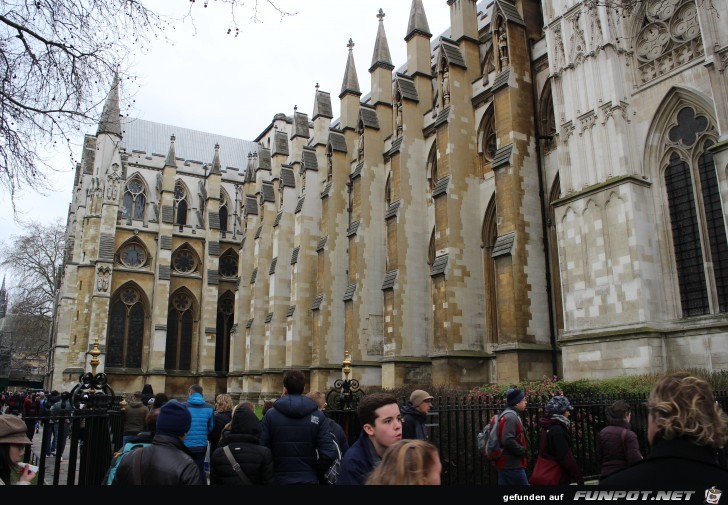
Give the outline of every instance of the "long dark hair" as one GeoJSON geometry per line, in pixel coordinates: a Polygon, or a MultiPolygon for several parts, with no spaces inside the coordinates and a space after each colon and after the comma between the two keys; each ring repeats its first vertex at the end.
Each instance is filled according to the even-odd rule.
{"type": "Polygon", "coordinates": [[[10,485],[10,471],[12,464],[9,454],[9,450],[10,444],[4,443],[0,443],[0,478],[6,485],[10,485]]]}

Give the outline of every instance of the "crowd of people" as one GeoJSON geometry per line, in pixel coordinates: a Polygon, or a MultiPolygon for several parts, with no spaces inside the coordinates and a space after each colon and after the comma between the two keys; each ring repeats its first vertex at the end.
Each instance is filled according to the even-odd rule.
{"type": "MultiPolygon", "coordinates": [[[[402,407],[390,393],[374,393],[363,397],[356,408],[362,431],[350,447],[344,429],[325,414],[325,395],[315,391],[305,394],[305,374],[299,370],[289,370],[283,373],[283,396],[267,403],[261,420],[255,413],[255,405],[246,400],[234,406],[229,394],[217,394],[214,405],[204,399],[202,386],[190,384],[185,402],[170,399],[163,393],[154,394],[149,385],[132,395],[126,406],[122,448],[115,454],[104,483],[114,485],[274,485],[313,484],[360,485],[440,485],[442,468],[438,447],[428,437],[425,421],[435,398],[424,390],[415,390],[402,407]]],[[[728,438],[728,417],[716,401],[707,381],[682,372],[664,375],[655,385],[647,400],[649,456],[642,456],[636,434],[631,429],[632,407],[624,400],[615,401],[607,411],[608,425],[597,434],[596,447],[601,470],[599,485],[637,489],[669,482],[672,486],[705,487],[728,482],[728,464],[725,457],[728,438]]],[[[513,387],[505,395],[506,408],[493,418],[503,453],[494,461],[499,485],[555,485],[584,484],[584,478],[573,451],[571,418],[574,408],[566,395],[551,396],[539,421],[538,458],[529,476],[529,444],[521,417],[528,404],[525,392],[513,387]]],[[[22,464],[24,454],[39,426],[32,418],[46,411],[56,418],[71,406],[68,393],[51,392],[47,399],[45,393],[30,394],[11,402],[5,397],[0,418],[0,484],[37,484],[37,475],[29,465],[22,464]]],[[[65,434],[62,420],[50,428],[55,435],[48,451],[62,454],[65,434]]]]}

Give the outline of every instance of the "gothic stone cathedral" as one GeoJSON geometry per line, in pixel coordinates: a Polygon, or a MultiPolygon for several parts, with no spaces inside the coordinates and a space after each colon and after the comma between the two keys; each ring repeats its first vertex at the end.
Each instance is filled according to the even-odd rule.
{"type": "Polygon", "coordinates": [[[86,135],[82,162],[78,165],[68,219],[67,251],[56,319],[49,387],[69,389],[89,367],[90,351],[97,340],[103,370],[116,392],[136,390],[148,382],[158,391],[184,395],[189,384],[201,383],[207,395],[222,392],[251,399],[279,396],[283,370],[300,367],[309,374],[311,390],[327,390],[341,374],[342,360],[350,353],[352,376],[364,386],[427,383],[467,386],[559,375],[569,380],[662,371],[680,367],[728,369],[728,241],[726,229],[728,194],[728,0],[658,0],[598,2],[591,0],[442,0],[452,24],[447,32],[433,38],[421,0],[413,0],[406,35],[407,61],[394,67],[381,10],[369,74],[370,94],[362,94],[350,42],[339,95],[341,116],[333,119],[330,94],[316,87],[312,113],[278,114],[253,142],[140,120],[120,120],[117,85],[111,89],[96,135],[86,135]]]}

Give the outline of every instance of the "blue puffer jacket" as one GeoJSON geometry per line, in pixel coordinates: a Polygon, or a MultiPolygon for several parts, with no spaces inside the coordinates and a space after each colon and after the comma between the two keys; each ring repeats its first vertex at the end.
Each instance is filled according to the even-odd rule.
{"type": "Polygon", "coordinates": [[[299,484],[319,484],[319,472],[325,471],[338,456],[330,431],[327,418],[314,401],[307,397],[299,395],[284,395],[274,403],[273,407],[267,412],[262,421],[261,445],[269,447],[273,453],[274,467],[274,477],[276,485],[299,484]]]}
{"type": "Polygon", "coordinates": [[[381,459],[376,453],[372,443],[366,433],[362,431],[359,437],[350,447],[342,459],[339,476],[336,483],[338,485],[363,485],[370,474],[381,461],[381,459]]]}
{"type": "Polygon", "coordinates": [[[189,448],[207,447],[208,443],[208,437],[214,426],[213,415],[214,417],[214,409],[212,405],[206,402],[200,393],[192,393],[185,404],[189,409],[192,419],[190,429],[184,441],[184,445],[189,448]]]}

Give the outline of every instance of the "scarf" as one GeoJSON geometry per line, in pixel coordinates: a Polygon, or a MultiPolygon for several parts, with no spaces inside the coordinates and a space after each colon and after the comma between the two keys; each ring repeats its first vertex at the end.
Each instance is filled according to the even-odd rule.
{"type": "Polygon", "coordinates": [[[551,418],[559,421],[568,429],[570,425],[570,420],[566,417],[560,414],[553,414],[552,413],[551,418]]]}

